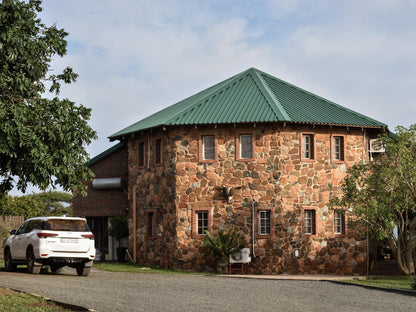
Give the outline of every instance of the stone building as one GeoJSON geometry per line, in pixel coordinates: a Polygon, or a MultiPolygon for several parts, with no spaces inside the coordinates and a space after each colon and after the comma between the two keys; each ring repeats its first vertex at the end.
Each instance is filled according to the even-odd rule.
{"type": "Polygon", "coordinates": [[[215,234],[220,229],[239,228],[254,259],[247,270],[255,274],[308,273],[354,274],[366,272],[367,242],[364,234],[347,223],[347,217],[329,208],[329,198],[340,193],[339,186],[349,167],[354,164],[369,162],[369,140],[388,130],[386,125],[313,94],[256,69],[251,68],[150,116],[110,136],[110,140],[121,140],[128,148],[128,187],[130,227],[130,248],[135,259],[142,264],[168,266],[179,269],[203,271],[214,269],[214,262],[201,245],[205,230],[215,234]]]}

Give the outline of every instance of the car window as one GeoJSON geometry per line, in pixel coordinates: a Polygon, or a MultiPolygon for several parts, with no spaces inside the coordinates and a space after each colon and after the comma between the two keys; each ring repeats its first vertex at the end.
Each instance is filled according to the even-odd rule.
{"type": "Polygon", "coordinates": [[[31,221],[27,222],[27,223],[24,233],[28,233],[32,231],[33,227],[33,225],[34,221],[31,221]]]}
{"type": "Polygon", "coordinates": [[[42,228],[43,221],[41,220],[34,220],[32,223],[32,230],[37,229],[41,230],[42,228]]]}
{"type": "Polygon", "coordinates": [[[16,233],[16,235],[19,235],[25,233],[25,229],[27,225],[28,222],[23,222],[25,223],[22,223],[16,233]]]}
{"type": "Polygon", "coordinates": [[[64,231],[70,231],[81,232],[90,231],[90,230],[87,224],[84,220],[74,220],[54,219],[50,219],[45,222],[44,227],[45,230],[64,231]]]}

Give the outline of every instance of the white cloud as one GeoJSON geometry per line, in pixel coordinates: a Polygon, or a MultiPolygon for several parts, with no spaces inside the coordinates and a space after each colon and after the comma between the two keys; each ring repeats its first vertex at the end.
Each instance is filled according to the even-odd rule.
{"type": "Polygon", "coordinates": [[[42,15],[49,24],[55,22],[69,32],[69,53],[64,59],[56,61],[57,66],[71,65],[80,76],[76,84],[64,89],[63,95],[94,109],[91,124],[99,133],[100,138],[88,148],[92,157],[112,145],[105,137],[163,108],[250,67],[255,67],[353,109],[389,124],[393,129],[397,124],[409,125],[415,122],[416,111],[413,104],[412,85],[416,75],[414,57],[416,50],[415,4],[413,0],[393,1],[288,1],[202,1],[158,1],[46,0],[42,15]]]}

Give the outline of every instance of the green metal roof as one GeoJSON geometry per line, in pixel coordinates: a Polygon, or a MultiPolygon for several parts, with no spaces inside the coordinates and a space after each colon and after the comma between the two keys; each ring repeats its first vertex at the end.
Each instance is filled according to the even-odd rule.
{"type": "Polygon", "coordinates": [[[264,122],[286,122],[333,125],[343,125],[365,127],[387,127],[387,125],[346,108],[258,70],[253,67],[245,71],[215,85],[162,110],[110,136],[110,140],[118,139],[127,134],[148,129],[165,126],[213,124],[264,122]]]}
{"type": "Polygon", "coordinates": [[[104,158],[114,152],[123,147],[124,145],[124,144],[120,142],[108,149],[96,156],[92,158],[87,162],[83,165],[88,167],[94,164],[100,160],[104,158]]]}

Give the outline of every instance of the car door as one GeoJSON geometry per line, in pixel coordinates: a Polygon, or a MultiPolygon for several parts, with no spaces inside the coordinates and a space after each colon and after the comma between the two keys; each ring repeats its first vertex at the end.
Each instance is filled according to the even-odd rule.
{"type": "Polygon", "coordinates": [[[28,225],[28,222],[24,222],[19,228],[13,238],[13,240],[11,244],[10,245],[13,259],[24,259],[26,256],[26,243],[27,238],[25,234],[26,233],[26,229],[28,225]]]}

